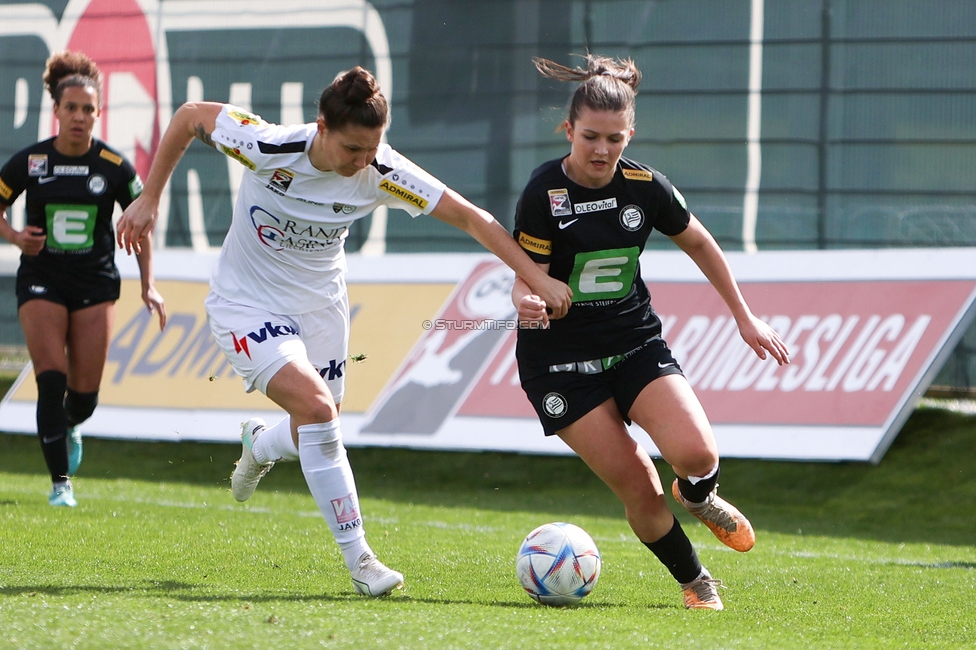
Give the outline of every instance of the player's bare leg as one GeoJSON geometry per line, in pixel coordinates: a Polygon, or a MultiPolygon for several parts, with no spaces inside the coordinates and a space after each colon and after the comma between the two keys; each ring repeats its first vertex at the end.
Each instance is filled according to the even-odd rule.
{"type": "Polygon", "coordinates": [[[694,391],[682,375],[673,374],[658,378],[646,386],[639,395],[630,412],[630,417],[648,433],[666,461],[671,464],[678,478],[672,485],[672,493],[678,502],[707,526],[720,541],[737,551],[744,552],[752,548],[755,542],[755,532],[749,521],[739,510],[717,495],[719,457],[711,427],[694,391]]]}

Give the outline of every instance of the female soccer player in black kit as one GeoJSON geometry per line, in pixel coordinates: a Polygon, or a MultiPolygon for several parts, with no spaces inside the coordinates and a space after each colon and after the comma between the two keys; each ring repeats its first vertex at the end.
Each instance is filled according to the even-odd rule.
{"type": "Polygon", "coordinates": [[[705,523],[724,544],[738,551],[748,551],[756,540],[751,524],[736,508],[716,495],[720,457],[704,410],[661,335],[661,322],[651,307],[649,293],[641,278],[638,258],[654,228],[671,238],[696,263],[730,308],[743,338],[762,360],[769,354],[780,364],[789,363],[788,350],[777,333],[751,313],[715,240],[688,209],[682,196],[659,171],[621,156],[634,133],[636,90],[642,76],[633,62],[586,55],[586,69],[565,67],[545,59],[535,59],[536,68],[548,79],[579,82],[564,125],[571,152],[536,169],[521,196],[516,213],[515,236],[532,258],[553,277],[569,283],[574,300],[565,318],[549,321],[545,303],[517,278],[512,294],[523,327],[518,331],[517,359],[522,385],[539,416],[547,435],[558,435],[610,487],[624,505],[628,521],[638,538],[658,557],[682,587],[686,608],[723,609],[717,588],[722,584],[703,568],[692,545],[666,504],[661,481],[650,456],[629,434],[624,424],[633,421],[646,431],[678,477],[671,488],[676,500],[705,523]]]}
{"type": "MultiPolygon", "coordinates": [[[[22,250],[16,283],[18,313],[34,369],[38,390],[37,431],[54,486],[48,500],[52,506],[77,506],[70,479],[82,460],[82,441],[78,426],[90,417],[96,405],[101,377],[107,356],[116,299],[120,296],[120,276],[114,261],[115,248],[112,221],[115,202],[126,208],[139,194],[143,186],[134,168],[123,156],[92,136],[102,97],[101,74],[96,64],[84,54],[64,51],[55,54],[48,60],[43,80],[54,101],[54,115],[59,125],[59,134],[16,153],[0,171],[0,236],[22,250]],[[7,208],[26,190],[26,227],[18,232],[6,217],[7,208]]],[[[151,249],[145,246],[139,258],[143,300],[150,311],[158,311],[161,329],[166,321],[163,299],[155,289],[151,266],[151,249]]]]}

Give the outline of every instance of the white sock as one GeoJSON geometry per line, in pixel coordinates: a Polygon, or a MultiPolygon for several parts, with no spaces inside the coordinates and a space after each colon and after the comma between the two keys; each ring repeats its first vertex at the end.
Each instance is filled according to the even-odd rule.
{"type": "Polygon", "coordinates": [[[290,416],[286,418],[265,429],[253,444],[252,452],[258,464],[266,464],[273,461],[299,461],[299,450],[295,445],[292,437],[290,416]]]}
{"type": "Polygon", "coordinates": [[[363,553],[373,553],[366,541],[354,477],[341,438],[340,424],[338,418],[333,421],[299,426],[299,451],[302,470],[311,493],[315,501],[341,549],[347,569],[353,570],[363,553]]]}

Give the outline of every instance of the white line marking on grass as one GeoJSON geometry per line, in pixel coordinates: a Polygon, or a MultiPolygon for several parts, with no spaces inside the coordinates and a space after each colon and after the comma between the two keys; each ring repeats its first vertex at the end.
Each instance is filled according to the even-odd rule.
{"type": "Polygon", "coordinates": [[[470,532],[487,533],[495,533],[503,530],[498,528],[485,526],[476,526],[468,524],[459,523],[455,524],[450,524],[445,522],[435,521],[430,522],[423,522],[423,525],[433,528],[445,530],[461,530],[470,532]]]}
{"type": "MultiPolygon", "coordinates": [[[[913,566],[925,568],[941,568],[950,569],[954,568],[971,569],[976,569],[976,562],[968,559],[959,559],[953,560],[941,558],[935,558],[926,560],[907,558],[885,557],[869,557],[853,554],[847,554],[800,550],[789,550],[773,548],[767,545],[760,549],[760,553],[766,553],[774,555],[785,556],[801,560],[805,559],[814,560],[832,560],[840,562],[856,562],[868,564],[913,566]]],[[[592,536],[599,547],[608,544],[625,543],[629,544],[638,541],[634,537],[623,534],[616,537],[606,536],[592,536]]],[[[693,543],[694,548],[699,551],[738,553],[732,549],[721,544],[705,544],[693,543]]]]}
{"type": "MultiPolygon", "coordinates": [[[[140,503],[165,507],[171,507],[191,509],[213,509],[232,512],[240,512],[263,515],[289,515],[298,517],[321,518],[320,511],[299,511],[277,510],[271,508],[248,506],[244,507],[231,504],[189,503],[165,500],[155,500],[143,498],[130,498],[114,496],[109,497],[101,496],[92,496],[87,499],[124,502],[140,503]]],[[[485,526],[479,526],[463,523],[449,523],[441,521],[414,522],[415,525],[444,530],[458,530],[482,533],[495,533],[502,529],[485,526]]],[[[395,518],[373,517],[364,517],[368,522],[380,525],[399,525],[399,519],[395,518]]]]}
{"type": "MultiPolygon", "coordinates": [[[[890,557],[867,557],[854,554],[846,554],[810,551],[795,551],[764,548],[761,552],[800,559],[821,560],[819,559],[833,560],[841,562],[856,562],[868,564],[914,566],[926,568],[957,568],[976,569],[976,562],[965,560],[947,560],[939,559],[925,560],[890,557]]],[[[697,549],[734,553],[735,551],[723,545],[699,544],[692,544],[697,549]]]]}
{"type": "MultiPolygon", "coordinates": [[[[111,496],[95,494],[80,495],[83,501],[100,501],[142,504],[169,508],[192,509],[210,509],[228,512],[262,515],[279,515],[313,518],[321,518],[321,512],[309,510],[296,511],[230,504],[215,504],[208,502],[184,502],[165,499],[153,499],[140,497],[111,496]]],[[[498,532],[502,529],[486,526],[480,526],[464,523],[449,523],[441,521],[413,522],[411,525],[422,526],[443,530],[457,530],[491,534],[498,532]]],[[[373,517],[365,517],[371,523],[382,525],[400,525],[399,518],[373,517]]],[[[35,490],[25,489],[10,489],[4,491],[22,494],[34,494],[35,490]]]]}

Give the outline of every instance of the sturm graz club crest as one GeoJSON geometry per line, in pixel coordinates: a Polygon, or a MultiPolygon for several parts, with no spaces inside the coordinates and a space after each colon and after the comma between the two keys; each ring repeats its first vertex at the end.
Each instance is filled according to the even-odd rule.
{"type": "Polygon", "coordinates": [[[99,174],[95,174],[90,176],[87,184],[89,192],[93,195],[101,195],[106,191],[107,183],[105,177],[99,174]]]}
{"type": "Polygon", "coordinates": [[[565,398],[560,393],[552,392],[546,395],[543,400],[543,408],[546,414],[553,418],[558,418],[563,416],[567,411],[568,406],[565,398]]]}
{"type": "Polygon", "coordinates": [[[345,204],[336,202],[332,206],[333,211],[337,214],[341,212],[348,215],[355,211],[355,206],[345,204]]]}
{"type": "Polygon", "coordinates": [[[640,207],[633,205],[627,205],[621,211],[619,217],[620,224],[628,231],[636,231],[640,229],[644,222],[644,214],[640,207]]]}

